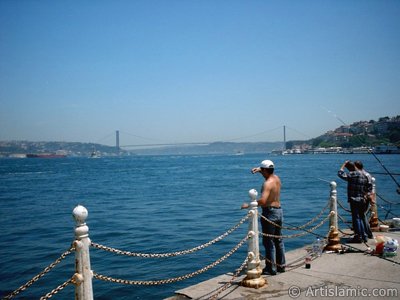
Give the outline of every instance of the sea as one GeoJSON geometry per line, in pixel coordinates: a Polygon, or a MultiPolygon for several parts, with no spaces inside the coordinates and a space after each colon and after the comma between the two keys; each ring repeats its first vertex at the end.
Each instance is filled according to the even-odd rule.
{"type": "MultiPolygon", "coordinates": [[[[260,190],[263,179],[260,174],[251,174],[251,168],[257,166],[261,160],[270,159],[274,161],[277,174],[282,180],[281,200],[286,225],[300,226],[312,219],[325,207],[329,199],[331,182],[336,181],[339,201],[347,208],[346,182],[337,177],[337,171],[345,160],[361,160],[366,168],[376,179],[380,220],[400,216],[400,198],[395,180],[400,183],[400,155],[344,154],[329,154],[272,156],[268,154],[245,154],[241,155],[208,155],[194,156],[176,155],[82,158],[72,157],[52,159],[30,158],[20,159],[0,158],[0,298],[5,296],[27,282],[52,263],[69,248],[74,239],[74,222],[71,211],[78,205],[83,205],[88,211],[87,223],[91,240],[96,243],[125,251],[145,253],[167,253],[189,249],[202,245],[223,234],[236,225],[247,213],[240,209],[242,202],[249,202],[249,189],[260,190]],[[385,167],[392,175],[394,179],[386,173],[385,167]]],[[[224,239],[202,250],[186,255],[167,258],[144,258],[121,256],[94,248],[90,248],[91,266],[96,273],[120,279],[144,281],[174,278],[194,272],[216,261],[236,246],[246,234],[248,227],[247,221],[224,239]]],[[[173,295],[175,291],[228,272],[234,272],[244,261],[247,251],[246,243],[227,259],[208,271],[189,279],[169,284],[150,286],[120,284],[93,279],[94,299],[163,299],[173,295]]],[[[74,254],[71,254],[47,274],[15,297],[15,299],[38,299],[66,281],[74,274],[74,254]]],[[[327,223],[310,234],[297,238],[284,239],[286,251],[302,247],[313,242],[318,235],[326,236],[329,230],[327,223]]],[[[73,299],[74,285],[69,285],[51,298],[56,299],[73,299]]],[[[340,214],[349,221],[349,213],[341,209],[340,214]]],[[[347,224],[339,221],[339,227],[346,230],[347,224]]],[[[284,234],[299,233],[285,230],[284,234]]],[[[260,241],[261,255],[264,250],[260,241]]],[[[309,227],[319,223],[320,219],[309,227]]]]}

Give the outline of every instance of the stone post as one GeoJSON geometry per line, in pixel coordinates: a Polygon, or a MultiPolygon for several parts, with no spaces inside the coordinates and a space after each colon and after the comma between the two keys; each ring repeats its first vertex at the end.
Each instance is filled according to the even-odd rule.
{"type": "Polygon", "coordinates": [[[374,232],[379,231],[378,213],[376,201],[376,181],[374,177],[372,177],[372,187],[373,187],[371,195],[370,194],[371,200],[371,216],[369,222],[369,224],[372,232],[373,230],[374,232]]]}
{"type": "Polygon", "coordinates": [[[249,221],[249,231],[248,233],[250,237],[248,241],[248,253],[247,276],[242,280],[242,285],[246,287],[259,288],[263,286],[267,283],[266,279],[261,276],[262,270],[260,265],[259,250],[259,244],[258,217],[258,204],[256,199],[258,194],[256,190],[254,188],[248,192],[251,200],[249,211],[250,216],[249,221]]]}
{"type": "Polygon", "coordinates": [[[340,243],[340,239],[338,229],[338,225],[337,202],[337,192],[336,188],[337,186],[336,182],[332,181],[330,184],[331,191],[330,192],[330,216],[329,225],[330,229],[328,235],[328,243],[325,248],[325,250],[330,251],[339,251],[339,248],[340,250],[342,246],[340,243]]]}
{"type": "Polygon", "coordinates": [[[73,216],[75,220],[76,224],[75,231],[75,239],[74,243],[75,249],[75,273],[74,277],[75,289],[75,300],[93,300],[92,278],[93,276],[90,263],[89,246],[90,248],[91,242],[89,236],[89,229],[85,222],[88,215],[88,212],[86,208],[80,205],[79,205],[74,208],[73,212],[73,216]]]}

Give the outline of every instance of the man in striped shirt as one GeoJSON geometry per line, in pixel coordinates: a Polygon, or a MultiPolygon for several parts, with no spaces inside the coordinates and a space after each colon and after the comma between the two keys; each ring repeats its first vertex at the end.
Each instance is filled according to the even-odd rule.
{"type": "Polygon", "coordinates": [[[365,196],[368,191],[368,179],[361,171],[357,170],[353,162],[349,161],[345,161],[338,172],[338,176],[342,179],[347,181],[347,191],[348,201],[350,205],[352,216],[352,220],[354,233],[354,237],[351,242],[357,243],[366,242],[368,241],[368,237],[364,223],[365,217],[366,205],[365,196]],[[345,166],[348,172],[344,171],[345,166]]]}
{"type": "MultiPolygon", "coordinates": [[[[374,201],[372,197],[373,189],[372,180],[372,176],[365,170],[362,162],[358,160],[354,162],[354,164],[357,170],[358,170],[367,177],[368,181],[368,187],[367,192],[365,196],[366,201],[366,205],[365,209],[368,210],[369,205],[370,205],[374,204],[372,202],[374,201]]],[[[373,235],[369,224],[369,220],[367,219],[367,215],[365,215],[365,219],[363,220],[366,232],[368,238],[373,238],[373,235]]]]}

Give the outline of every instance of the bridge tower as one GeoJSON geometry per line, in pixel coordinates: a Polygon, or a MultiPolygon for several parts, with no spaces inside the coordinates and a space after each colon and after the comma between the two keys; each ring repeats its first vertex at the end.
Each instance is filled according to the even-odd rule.
{"type": "Polygon", "coordinates": [[[119,153],[120,149],[119,136],[119,130],[116,130],[116,149],[119,153]]]}
{"type": "Polygon", "coordinates": [[[283,147],[283,151],[286,151],[287,147],[286,146],[286,127],[284,124],[283,129],[283,134],[284,138],[283,147]]]}

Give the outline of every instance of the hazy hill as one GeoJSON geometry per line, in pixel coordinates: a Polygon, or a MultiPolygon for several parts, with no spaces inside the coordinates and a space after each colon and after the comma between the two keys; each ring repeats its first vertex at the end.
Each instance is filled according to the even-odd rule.
{"type": "MultiPolygon", "coordinates": [[[[116,147],[90,143],[64,142],[42,142],[20,141],[0,141],[0,156],[8,156],[12,154],[41,153],[55,152],[62,150],[71,156],[89,156],[94,151],[98,151],[104,156],[108,156],[124,154],[156,155],[179,154],[230,154],[253,153],[268,153],[274,150],[283,150],[283,142],[253,142],[251,143],[217,142],[206,145],[174,146],[134,149],[136,148],[124,149],[116,149],[116,147]]],[[[359,121],[349,125],[343,125],[320,136],[309,140],[295,141],[287,141],[287,149],[298,148],[327,147],[338,146],[345,148],[364,146],[373,146],[381,144],[391,144],[400,146],[400,116],[394,117],[382,117],[377,120],[363,121],[359,121]]]]}

